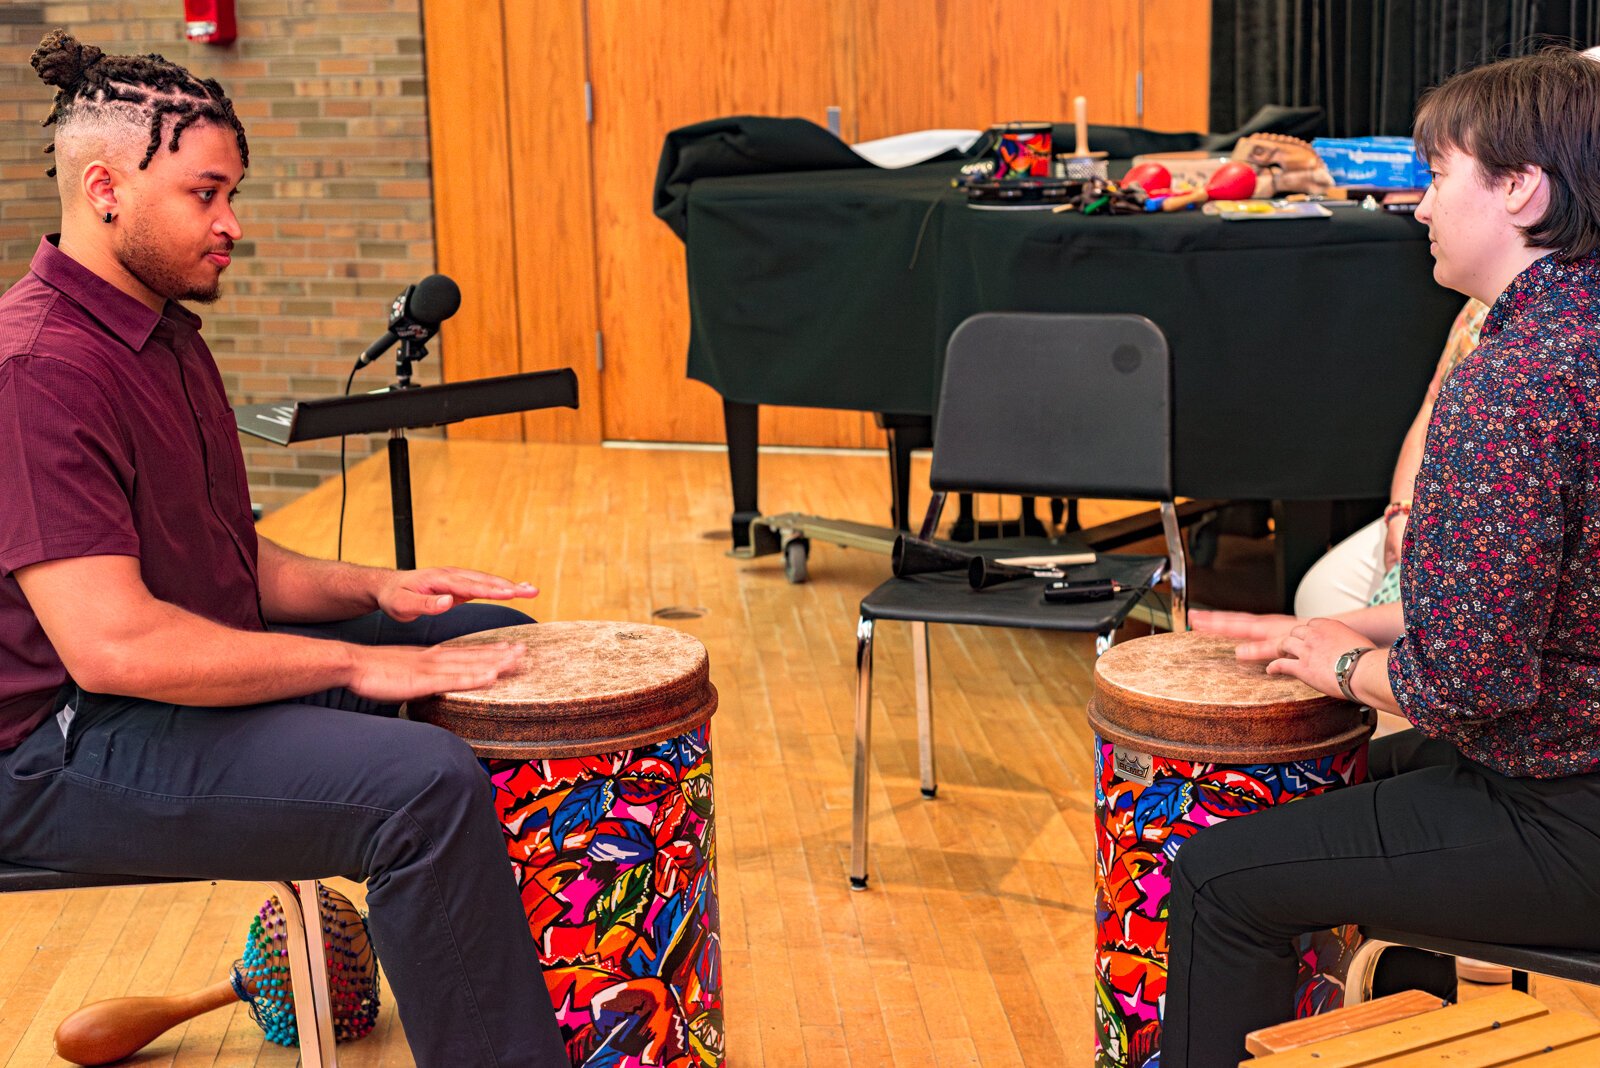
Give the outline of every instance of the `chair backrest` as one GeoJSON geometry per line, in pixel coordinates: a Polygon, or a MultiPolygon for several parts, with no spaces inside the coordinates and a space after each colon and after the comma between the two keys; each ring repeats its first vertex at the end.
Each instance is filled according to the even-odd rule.
{"type": "Polygon", "coordinates": [[[931,485],[935,491],[977,491],[1039,496],[1099,496],[1117,499],[1167,500],[1172,497],[1170,357],[1164,334],[1150,320],[1138,315],[1102,314],[981,313],[962,322],[950,337],[935,422],[931,485]]]}

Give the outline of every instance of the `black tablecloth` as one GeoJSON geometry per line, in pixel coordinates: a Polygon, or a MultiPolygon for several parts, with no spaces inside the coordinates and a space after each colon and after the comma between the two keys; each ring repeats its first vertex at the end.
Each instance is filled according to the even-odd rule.
{"type": "Polygon", "coordinates": [[[1434,284],[1424,227],[1407,217],[1342,207],[1328,220],[1228,222],[1196,212],[1143,216],[1107,216],[974,210],[951,184],[957,164],[941,162],[893,172],[870,168],[701,178],[687,188],[687,258],[692,322],[688,373],[732,401],[917,414],[932,413],[946,340],[957,323],[979,311],[1127,312],[1146,315],[1163,329],[1174,352],[1175,472],[1179,493],[1195,497],[1342,499],[1386,496],[1398,445],[1415,411],[1461,297],[1434,284]]]}

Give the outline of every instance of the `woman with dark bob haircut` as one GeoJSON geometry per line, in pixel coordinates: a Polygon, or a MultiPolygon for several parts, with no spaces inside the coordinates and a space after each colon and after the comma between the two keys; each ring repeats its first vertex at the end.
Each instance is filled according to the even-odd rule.
{"type": "Polygon", "coordinates": [[[1173,866],[1169,975],[1160,1068],[1233,1068],[1245,1055],[1245,1033],[1289,1019],[1296,968],[1293,941],[1302,933],[1351,922],[1485,942],[1600,949],[1600,623],[1600,196],[1600,63],[1571,50],[1553,50],[1469,70],[1424,96],[1414,134],[1434,179],[1416,215],[1428,227],[1436,281],[1490,305],[1479,343],[1443,384],[1430,423],[1402,553],[1402,602],[1334,620],[1194,612],[1195,628],[1243,639],[1237,654],[1333,695],[1403,716],[1412,728],[1372,744],[1370,781],[1208,829],[1185,843],[1173,866]]]}

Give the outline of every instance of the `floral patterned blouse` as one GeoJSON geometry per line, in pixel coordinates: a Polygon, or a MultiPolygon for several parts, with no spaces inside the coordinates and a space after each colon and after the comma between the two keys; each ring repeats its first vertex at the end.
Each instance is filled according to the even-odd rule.
{"type": "Polygon", "coordinates": [[[1467,757],[1507,775],[1546,778],[1589,772],[1600,766],[1600,258],[1563,263],[1550,254],[1523,271],[1492,306],[1477,346],[1443,383],[1432,415],[1404,542],[1402,575],[1405,633],[1389,655],[1389,676],[1402,712],[1424,734],[1449,740],[1467,757]]]}
{"type": "MultiPolygon", "coordinates": [[[[1445,345],[1426,394],[1426,402],[1435,402],[1442,383],[1466,355],[1476,347],[1483,323],[1490,309],[1476,298],[1469,298],[1451,325],[1445,345]]],[[[1397,561],[1387,572],[1368,602],[1369,606],[1400,602],[1400,565],[1397,561]]]]}

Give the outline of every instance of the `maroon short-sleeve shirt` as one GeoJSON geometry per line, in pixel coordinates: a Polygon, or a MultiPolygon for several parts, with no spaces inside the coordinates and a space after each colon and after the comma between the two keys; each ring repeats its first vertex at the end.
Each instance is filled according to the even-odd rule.
{"type": "Polygon", "coordinates": [[[59,251],[53,235],[43,240],[27,274],[0,297],[0,750],[14,746],[46,716],[66,672],[15,579],[16,570],[42,561],[100,555],[136,556],[144,582],[155,597],[230,627],[261,631],[256,543],[243,460],[231,411],[212,355],[199,335],[200,319],[172,301],[158,314],[59,251]]]}

